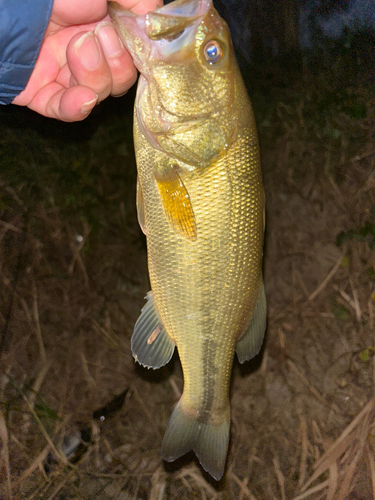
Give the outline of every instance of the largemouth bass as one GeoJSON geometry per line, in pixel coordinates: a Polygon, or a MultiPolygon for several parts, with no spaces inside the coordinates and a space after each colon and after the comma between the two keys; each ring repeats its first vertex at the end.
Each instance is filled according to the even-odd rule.
{"type": "Polygon", "coordinates": [[[263,342],[266,320],[266,302],[262,277],[262,262],[264,219],[264,198],[256,127],[250,102],[234,56],[228,28],[209,0],[178,0],[144,16],[136,16],[111,3],[110,13],[140,73],[134,115],[134,137],[138,174],[137,203],[139,222],[147,238],[149,275],[152,289],[135,327],[131,343],[133,355],[140,364],[155,369],[167,364],[177,346],[184,377],[183,393],[170,418],[162,444],[162,457],[171,462],[193,449],[203,467],[218,481],[223,475],[228,447],[230,422],[229,388],[234,351],[241,363],[257,355],[263,342]]]}

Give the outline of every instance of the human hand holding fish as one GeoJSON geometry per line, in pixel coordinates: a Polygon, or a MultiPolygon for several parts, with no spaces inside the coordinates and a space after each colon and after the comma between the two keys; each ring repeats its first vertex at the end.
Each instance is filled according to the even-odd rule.
{"type": "Polygon", "coordinates": [[[262,345],[266,322],[266,303],[262,275],[264,216],[264,198],[256,126],[250,102],[235,59],[228,28],[214,8],[211,0],[177,0],[148,14],[137,16],[110,2],[110,14],[140,73],[134,112],[134,139],[138,173],[137,196],[138,219],[147,239],[148,261],[151,289],[134,329],[131,344],[134,359],[144,366],[156,369],[168,363],[177,347],[184,375],[183,393],[170,418],[162,444],[162,457],[171,462],[193,449],[204,469],[218,481],[223,475],[228,447],[230,422],[229,389],[231,370],[235,351],[241,363],[258,354],[262,345]]]}
{"type": "MultiPolygon", "coordinates": [[[[12,102],[17,105],[26,106],[43,115],[65,121],[82,121],[98,103],[110,95],[118,96],[123,94],[136,82],[136,70],[131,57],[119,39],[108,15],[106,0],[77,1],[73,0],[54,0],[51,15],[36,64],[26,87],[12,102]]],[[[156,6],[161,4],[161,0],[120,0],[123,7],[140,14],[153,10],[156,6]]]]}

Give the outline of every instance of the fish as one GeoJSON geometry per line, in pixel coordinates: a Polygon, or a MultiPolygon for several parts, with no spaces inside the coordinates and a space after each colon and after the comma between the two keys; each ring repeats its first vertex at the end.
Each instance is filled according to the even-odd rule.
{"type": "Polygon", "coordinates": [[[109,7],[111,17],[140,74],[134,110],[134,142],[138,175],[137,190],[137,210],[139,223],[146,236],[149,274],[151,289],[134,328],[130,346],[135,360],[145,367],[157,369],[169,362],[176,348],[181,362],[184,381],[183,393],[169,420],[161,446],[163,460],[173,461],[193,450],[205,470],[218,482],[224,474],[230,435],[230,413],[229,388],[235,351],[241,364],[258,354],[262,345],[266,327],[266,301],[262,273],[265,198],[262,177],[257,131],[251,104],[236,61],[227,25],[214,8],[212,0],[177,0],[144,15],[134,15],[112,2],[109,7]]]}

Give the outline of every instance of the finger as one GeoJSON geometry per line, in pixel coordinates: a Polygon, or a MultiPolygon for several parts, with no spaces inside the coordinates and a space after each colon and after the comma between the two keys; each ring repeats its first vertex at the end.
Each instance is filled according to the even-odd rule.
{"type": "Polygon", "coordinates": [[[86,24],[90,22],[96,22],[104,18],[107,12],[107,3],[103,0],[80,0],[78,3],[77,0],[54,0],[51,18],[56,22],[62,26],[68,26],[82,24],[86,24]]]}
{"type": "Polygon", "coordinates": [[[116,0],[122,7],[133,12],[133,13],[141,15],[155,10],[157,7],[161,7],[163,4],[163,0],[116,0]]]}
{"type": "Polygon", "coordinates": [[[98,95],[96,94],[89,88],[81,86],[75,86],[64,90],[60,100],[59,106],[57,111],[61,120],[66,121],[81,121],[87,117],[98,102],[98,95]]]}
{"type": "Polygon", "coordinates": [[[110,70],[112,79],[112,85],[111,94],[115,96],[123,95],[135,82],[137,77],[137,72],[133,63],[133,59],[125,48],[115,29],[111,23],[106,21],[99,24],[95,30],[95,33],[99,40],[110,70]]]}
{"type": "Polygon", "coordinates": [[[99,97],[99,101],[105,99],[111,93],[112,87],[112,79],[111,72],[98,39],[93,32],[77,33],[71,40],[68,45],[66,54],[67,56],[67,62],[75,82],[77,82],[78,85],[91,88],[99,97]]]}
{"type": "Polygon", "coordinates": [[[80,121],[87,117],[90,112],[95,106],[99,98],[92,89],[80,86],[74,86],[67,89],[54,81],[40,90],[29,104],[29,108],[45,116],[68,122],[75,121],[80,121]]]}

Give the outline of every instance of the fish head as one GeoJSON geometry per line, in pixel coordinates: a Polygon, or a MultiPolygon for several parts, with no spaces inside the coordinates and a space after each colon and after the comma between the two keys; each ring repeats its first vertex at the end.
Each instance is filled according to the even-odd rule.
{"type": "Polygon", "coordinates": [[[120,8],[116,4],[110,3],[110,14],[141,75],[139,82],[136,103],[136,115],[140,129],[152,146],[157,148],[186,164],[187,168],[207,165],[230,146],[236,137],[236,113],[233,108],[235,88],[234,80],[238,72],[228,27],[214,8],[211,0],[177,0],[143,16],[137,16],[120,8]]]}

